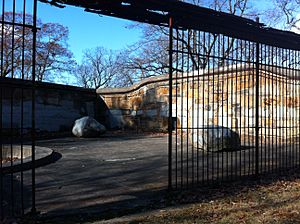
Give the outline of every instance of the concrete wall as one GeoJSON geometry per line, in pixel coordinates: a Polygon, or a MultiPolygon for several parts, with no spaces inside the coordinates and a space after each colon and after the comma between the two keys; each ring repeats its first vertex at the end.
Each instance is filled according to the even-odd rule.
{"type": "MultiPolygon", "coordinates": [[[[89,115],[101,120],[100,114],[101,106],[101,98],[97,97],[95,90],[85,89],[76,87],[38,82],[36,85],[36,90],[35,94],[36,98],[35,104],[36,112],[36,127],[37,133],[52,132],[71,132],[72,127],[75,120],[83,116],[89,115]]],[[[7,79],[1,86],[2,92],[2,123],[4,131],[10,132],[12,130],[19,133],[23,122],[23,132],[25,133],[30,132],[32,121],[31,117],[32,113],[32,97],[31,84],[27,81],[7,79]]]]}

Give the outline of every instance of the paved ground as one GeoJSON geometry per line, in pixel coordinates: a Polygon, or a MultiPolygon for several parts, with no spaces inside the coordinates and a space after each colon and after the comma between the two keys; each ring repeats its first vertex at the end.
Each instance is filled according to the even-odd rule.
{"type": "Polygon", "coordinates": [[[108,136],[96,139],[86,139],[68,138],[43,141],[38,142],[37,145],[50,148],[60,153],[63,157],[55,163],[36,169],[37,205],[37,209],[43,213],[52,214],[62,214],[84,212],[90,213],[93,212],[108,212],[131,209],[142,206],[147,206],[160,198],[167,185],[167,136],[141,136],[108,136]]]}
{"type": "MultiPolygon", "coordinates": [[[[144,207],[149,210],[157,208],[165,202],[168,168],[168,148],[166,135],[154,135],[120,134],[112,133],[100,138],[86,139],[66,138],[38,141],[36,145],[50,148],[60,154],[61,158],[55,162],[36,169],[36,196],[37,210],[46,215],[58,215],[87,214],[92,216],[96,213],[98,217],[114,217],[128,213],[140,212],[144,207]]],[[[220,153],[210,153],[199,151],[199,159],[197,152],[189,147],[189,153],[183,151],[183,157],[180,161],[181,153],[179,145],[178,154],[179,163],[177,163],[178,184],[185,183],[187,174],[190,179],[194,172],[194,180],[199,172],[200,180],[209,180],[227,177],[249,175],[254,171],[254,151],[251,147],[244,150],[220,153]],[[189,167],[186,161],[189,157],[189,167]],[[182,182],[180,176],[184,177],[182,182]]],[[[261,170],[272,167],[285,167],[294,166],[299,155],[295,149],[300,149],[299,145],[278,148],[278,154],[273,155],[268,147],[261,151],[261,170]],[[275,155],[276,160],[269,164],[275,155]]],[[[15,192],[20,192],[20,173],[2,177],[7,191],[4,195],[6,209],[13,207],[9,201],[14,201],[14,207],[20,207],[21,203],[17,199],[22,196],[14,194],[14,198],[10,198],[13,187],[15,192]]],[[[31,171],[25,171],[24,176],[23,195],[25,208],[30,208],[31,176],[31,171]]]]}

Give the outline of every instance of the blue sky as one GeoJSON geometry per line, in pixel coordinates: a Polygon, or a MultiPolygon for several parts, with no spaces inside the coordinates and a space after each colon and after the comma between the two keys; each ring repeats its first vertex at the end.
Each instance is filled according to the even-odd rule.
{"type": "MultiPolygon", "coordinates": [[[[38,2],[38,16],[42,21],[43,23],[52,22],[59,23],[69,28],[69,48],[72,52],[76,61],[80,63],[82,59],[83,52],[85,49],[94,48],[100,46],[114,50],[119,50],[138,41],[142,35],[140,30],[126,28],[132,24],[130,21],[106,16],[100,16],[96,14],[85,12],[84,9],[70,6],[67,6],[62,9],[44,3],[38,2]]],[[[252,0],[251,3],[261,10],[268,8],[273,2],[272,0],[252,0]]],[[[32,0],[26,0],[27,4],[27,13],[32,13],[32,0]]],[[[6,11],[12,11],[12,4],[13,0],[6,1],[6,11]]],[[[19,0],[15,0],[17,7],[17,11],[22,11],[21,9],[24,1],[19,0]]]]}
{"type": "MultiPolygon", "coordinates": [[[[132,29],[126,28],[133,22],[126,20],[110,17],[97,15],[92,13],[84,12],[84,9],[70,6],[68,6],[62,9],[44,3],[38,2],[38,16],[44,23],[49,22],[56,22],[68,27],[70,32],[69,37],[69,42],[70,49],[73,53],[76,60],[79,64],[81,62],[83,51],[86,49],[102,46],[109,49],[116,50],[124,48],[128,45],[132,44],[137,41],[138,41],[141,35],[141,31],[137,29],[132,29]]],[[[271,0],[266,1],[252,0],[252,3],[260,8],[264,8],[272,2],[271,0]]],[[[32,0],[27,0],[27,12],[32,14],[32,0]]],[[[6,11],[12,11],[12,1],[7,1],[6,11]]],[[[19,9],[20,12],[24,1],[16,0],[18,11],[19,9]]]]}
{"type": "MultiPolygon", "coordinates": [[[[70,6],[68,6],[62,9],[44,3],[38,2],[38,17],[44,22],[56,22],[68,27],[70,32],[69,39],[70,50],[72,51],[77,62],[81,62],[82,55],[84,50],[90,48],[94,48],[98,46],[102,46],[106,48],[116,50],[121,49],[139,40],[141,34],[138,29],[131,29],[127,28],[132,22],[126,20],[110,17],[97,15],[92,13],[84,12],[84,9],[70,6]]],[[[260,8],[266,8],[272,1],[265,1],[253,0],[252,3],[260,8]]],[[[30,0],[27,2],[30,4],[30,0]]]]}
{"type": "Polygon", "coordinates": [[[106,48],[116,50],[121,49],[135,42],[139,39],[141,34],[139,30],[126,28],[132,23],[129,21],[105,16],[101,16],[92,13],[84,12],[84,9],[75,7],[68,6],[62,9],[43,3],[38,2],[38,17],[44,22],[56,22],[68,27],[70,32],[69,39],[70,50],[73,52],[75,59],[79,62],[81,61],[82,53],[85,49],[94,48],[98,46],[102,46],[106,48]]]}
{"type": "MultiPolygon", "coordinates": [[[[62,9],[57,7],[52,6],[49,4],[38,2],[38,17],[44,23],[50,22],[59,23],[69,28],[69,42],[70,49],[73,53],[76,60],[80,63],[84,49],[87,49],[102,46],[109,49],[116,50],[121,49],[139,40],[141,34],[138,29],[132,29],[126,28],[133,23],[127,20],[110,17],[97,15],[97,14],[85,12],[83,8],[68,6],[62,9]]],[[[13,2],[15,1],[16,5],[16,12],[23,12],[24,1],[18,0],[10,0],[5,2],[5,11],[13,11],[13,2]]],[[[32,0],[26,0],[26,13],[32,14],[33,4],[32,0]]],[[[2,11],[2,4],[0,4],[0,11],[2,11]]]]}

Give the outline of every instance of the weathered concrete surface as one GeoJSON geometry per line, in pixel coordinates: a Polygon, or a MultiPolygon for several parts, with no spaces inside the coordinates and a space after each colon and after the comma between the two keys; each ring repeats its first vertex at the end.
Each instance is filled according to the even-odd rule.
{"type": "Polygon", "coordinates": [[[160,76],[148,78],[127,88],[110,88],[98,89],[97,92],[105,102],[108,108],[107,113],[108,127],[113,128],[137,129],[145,131],[160,131],[166,132],[168,125],[168,97],[169,93],[168,82],[168,75],[160,76]]]}
{"type": "MultiPolygon", "coordinates": [[[[172,93],[173,97],[171,102],[173,106],[172,116],[179,131],[186,132],[192,128],[198,128],[205,125],[217,125],[229,128],[235,131],[240,135],[254,135],[254,128],[246,129],[255,126],[256,100],[256,82],[255,78],[256,68],[248,65],[241,64],[230,66],[220,67],[208,70],[202,70],[185,73],[174,74],[172,93]]],[[[97,94],[101,96],[109,109],[107,113],[109,126],[127,128],[156,131],[167,131],[168,122],[169,88],[167,75],[146,78],[130,87],[124,88],[97,89],[97,94]]],[[[281,69],[270,66],[260,66],[259,91],[259,117],[260,135],[266,137],[291,139],[298,136],[300,101],[299,95],[300,89],[299,80],[295,78],[300,74],[287,69],[281,69]]]]}
{"type": "Polygon", "coordinates": [[[51,148],[62,154],[62,158],[55,163],[36,170],[37,204],[37,209],[43,213],[52,214],[63,214],[83,212],[91,213],[96,212],[104,214],[114,211],[119,211],[123,209],[130,209],[140,206],[146,206],[156,200],[160,200],[161,194],[161,190],[165,189],[167,180],[167,136],[155,136],[149,137],[140,135],[132,137],[128,136],[108,136],[96,139],[82,139],[70,138],[60,139],[38,142],[38,146],[46,146],[51,148]]]}
{"type": "MultiPolygon", "coordinates": [[[[105,109],[105,106],[102,100],[96,95],[95,90],[56,84],[37,82],[35,96],[36,101],[35,105],[36,113],[36,118],[35,116],[37,134],[45,132],[71,132],[72,127],[75,120],[83,116],[92,116],[102,122],[103,118],[101,116],[105,109]]],[[[3,133],[9,136],[13,133],[15,135],[19,135],[19,130],[21,127],[21,113],[23,110],[23,134],[30,133],[30,129],[32,124],[32,92],[30,88],[31,83],[30,81],[11,79],[6,79],[2,81],[8,82],[3,89],[2,101],[3,121],[3,133]],[[11,119],[11,106],[13,106],[13,116],[11,119]],[[22,89],[25,85],[27,88],[22,89]]]]}

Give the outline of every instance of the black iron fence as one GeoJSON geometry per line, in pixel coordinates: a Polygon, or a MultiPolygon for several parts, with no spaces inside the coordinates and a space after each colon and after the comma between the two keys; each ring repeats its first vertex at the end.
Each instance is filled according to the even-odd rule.
{"type": "MultiPolygon", "coordinates": [[[[169,188],[182,188],[194,185],[214,183],[218,181],[233,180],[269,172],[276,172],[299,166],[300,148],[299,143],[300,121],[300,78],[299,51],[284,47],[292,47],[297,37],[272,30],[265,30],[260,25],[240,18],[201,8],[194,8],[190,5],[177,1],[166,3],[151,2],[156,6],[146,4],[144,19],[141,12],[142,4],[108,4],[109,6],[99,3],[95,12],[160,25],[166,25],[166,14],[171,13],[177,14],[174,20],[170,19],[170,49],[169,136],[169,188]],[[213,19],[214,15],[219,18],[213,21],[199,22],[198,17],[213,19]],[[228,29],[230,21],[238,25],[237,31],[228,29]],[[122,13],[120,9],[127,10],[132,7],[131,13],[122,13]],[[269,38],[273,34],[279,34],[274,41],[269,38]],[[287,36],[287,43],[277,44],[287,36]],[[261,30],[265,31],[264,35],[259,36],[257,32],[261,30]],[[169,13],[162,13],[159,7],[169,13]],[[186,12],[180,5],[187,7],[186,12]],[[108,14],[110,6],[112,14],[108,14]],[[178,23],[178,17],[183,19],[178,23]],[[217,25],[211,28],[209,24],[217,25]],[[100,6],[105,7],[102,12],[100,6]]],[[[37,17],[37,0],[1,0],[0,57],[0,187],[0,214],[1,222],[9,217],[21,216],[28,212],[35,212],[35,87],[37,17]],[[31,84],[24,86],[11,86],[7,78],[30,80],[31,84]],[[25,117],[24,111],[25,97],[31,96],[30,105],[32,111],[25,117]],[[31,162],[30,169],[23,169],[24,160],[29,158],[31,162]],[[29,149],[31,153],[28,158],[24,158],[24,151],[29,149]],[[23,126],[28,120],[32,121],[30,126],[23,126]],[[19,169],[12,168],[17,164],[19,169]]]]}
{"type": "Polygon", "coordinates": [[[0,5],[1,16],[0,39],[0,66],[1,70],[0,77],[0,219],[0,223],[7,221],[11,217],[21,216],[29,212],[35,212],[35,109],[35,65],[37,21],[36,13],[37,11],[37,0],[25,1],[27,0],[1,0],[0,5]],[[14,79],[31,80],[31,82],[23,86],[14,86],[7,79],[14,79]],[[24,112],[25,107],[31,107],[31,112],[26,114],[24,112]],[[30,162],[30,166],[25,168],[25,160],[30,162]],[[30,98],[30,101],[25,101],[24,98],[30,98]]]}
{"type": "MultiPolygon", "coordinates": [[[[201,31],[190,29],[186,30],[173,28],[171,19],[170,36],[170,94],[170,127],[175,119],[176,130],[170,130],[169,146],[170,160],[169,186],[175,188],[189,187],[195,184],[207,184],[219,181],[240,179],[245,176],[258,175],[267,172],[276,172],[299,166],[299,159],[300,99],[299,95],[300,89],[300,58],[299,51],[272,46],[249,40],[233,38],[216,32],[201,31]]],[[[252,35],[251,40],[256,39],[252,35]]]]}

